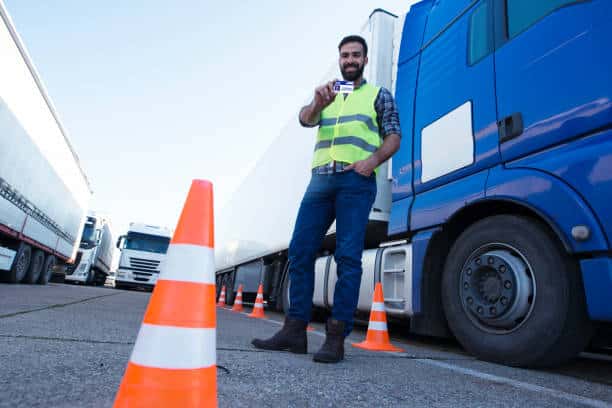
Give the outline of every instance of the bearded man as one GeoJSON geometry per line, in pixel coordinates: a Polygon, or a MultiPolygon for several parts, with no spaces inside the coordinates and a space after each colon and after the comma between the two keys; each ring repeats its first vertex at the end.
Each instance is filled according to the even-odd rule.
{"type": "Polygon", "coordinates": [[[290,306],[282,329],[267,340],[254,339],[252,343],[256,348],[271,350],[285,350],[295,353],[307,354],[307,338],[306,329],[311,316],[315,261],[323,240],[331,224],[336,220],[336,249],[334,255],[337,266],[338,279],[335,287],[332,313],[326,324],[326,341],[314,357],[315,362],[336,363],[344,358],[344,339],[352,330],[354,313],[358,302],[362,271],[361,261],[369,214],[376,196],[376,168],[394,154],[400,147],[400,129],[398,112],[392,96],[387,89],[368,84],[362,75],[368,62],[366,41],[361,36],[347,36],[339,44],[339,66],[344,80],[352,82],[352,92],[337,92],[334,88],[335,80],[316,88],[312,102],[301,109],[299,116],[301,126],[318,128],[312,165],[312,177],[300,205],[289,250],[290,306]]]}

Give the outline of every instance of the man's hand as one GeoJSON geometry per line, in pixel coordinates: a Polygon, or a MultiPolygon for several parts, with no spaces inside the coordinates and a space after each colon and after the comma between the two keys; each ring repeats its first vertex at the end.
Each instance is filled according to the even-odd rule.
{"type": "Polygon", "coordinates": [[[334,101],[337,94],[333,89],[333,86],[336,80],[332,80],[316,88],[315,90],[313,102],[314,108],[320,113],[324,108],[328,106],[334,101]]]}
{"type": "Polygon", "coordinates": [[[365,160],[358,161],[346,167],[345,170],[353,170],[362,175],[367,177],[371,175],[374,169],[379,165],[384,162],[390,157],[399,149],[401,140],[399,134],[389,134],[384,139],[383,143],[380,148],[365,160]]]}
{"type": "Polygon", "coordinates": [[[333,86],[336,80],[332,80],[316,88],[314,93],[314,97],[311,103],[305,106],[300,110],[299,117],[302,125],[315,126],[319,123],[321,111],[328,106],[335,100],[336,94],[333,90],[333,86]]]}
{"type": "Polygon", "coordinates": [[[345,167],[345,171],[353,170],[358,173],[368,178],[379,164],[374,156],[370,156],[368,159],[357,161],[349,166],[345,167]]]}

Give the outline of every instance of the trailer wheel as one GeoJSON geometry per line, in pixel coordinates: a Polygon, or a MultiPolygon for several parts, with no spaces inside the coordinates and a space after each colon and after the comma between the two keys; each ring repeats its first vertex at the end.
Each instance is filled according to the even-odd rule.
{"type": "Polygon", "coordinates": [[[289,311],[290,305],[290,287],[291,283],[288,275],[288,273],[283,281],[282,290],[282,310],[286,315],[289,311]]]}
{"type": "Polygon", "coordinates": [[[22,281],[26,274],[30,263],[31,255],[31,247],[24,243],[22,241],[19,245],[11,270],[9,272],[8,278],[10,283],[18,283],[22,281]]]}
{"type": "Polygon", "coordinates": [[[557,365],[573,357],[583,349],[590,338],[591,326],[587,316],[584,294],[577,264],[564,251],[553,236],[537,221],[518,216],[500,215],[481,220],[463,232],[452,247],[446,262],[442,282],[442,301],[449,326],[458,340],[467,350],[481,359],[513,366],[530,367],[557,365]]]}
{"type": "Polygon", "coordinates": [[[48,255],[45,259],[41,272],[38,279],[37,283],[43,285],[47,284],[53,274],[54,268],[56,264],[56,258],[52,255],[48,255]]]}
{"type": "Polygon", "coordinates": [[[226,273],[224,276],[224,283],[226,286],[226,304],[231,306],[234,302],[235,298],[234,285],[234,276],[235,272],[229,272],[231,273],[226,273]]]}
{"type": "Polygon", "coordinates": [[[32,284],[37,282],[40,276],[43,267],[45,254],[42,250],[33,250],[30,263],[25,276],[23,282],[26,283],[32,284]]]}

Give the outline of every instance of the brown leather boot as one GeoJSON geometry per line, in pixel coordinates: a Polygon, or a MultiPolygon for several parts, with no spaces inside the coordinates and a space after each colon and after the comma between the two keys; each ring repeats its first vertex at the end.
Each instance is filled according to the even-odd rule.
{"type": "Polygon", "coordinates": [[[307,354],[307,334],[306,332],[307,322],[300,320],[286,317],[283,327],[275,335],[268,339],[256,339],[252,340],[252,345],[259,349],[278,351],[287,351],[298,354],[307,354]]]}
{"type": "Polygon", "coordinates": [[[313,359],[315,362],[326,363],[336,363],[344,359],[344,338],[345,322],[330,318],[327,322],[326,327],[326,338],[324,343],[320,350],[314,355],[313,359]]]}

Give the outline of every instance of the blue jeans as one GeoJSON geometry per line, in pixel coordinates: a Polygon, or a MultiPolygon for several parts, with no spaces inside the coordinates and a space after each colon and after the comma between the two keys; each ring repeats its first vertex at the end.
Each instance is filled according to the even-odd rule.
{"type": "Polygon", "coordinates": [[[345,335],[349,335],[353,325],[353,316],[357,305],[362,272],[361,262],[366,230],[370,211],[376,196],[376,178],[374,173],[369,177],[362,176],[353,170],[326,175],[313,175],[301,203],[289,249],[290,305],[288,317],[310,322],[314,284],[314,271],[315,259],[327,231],[335,219],[336,223],[336,250],[334,255],[337,266],[338,279],[335,287],[333,305],[332,318],[345,322],[345,335]]]}

